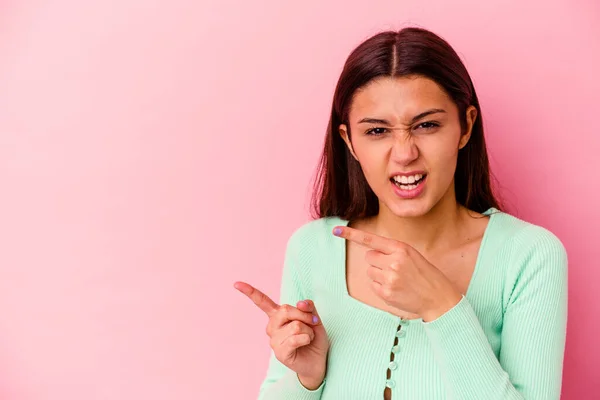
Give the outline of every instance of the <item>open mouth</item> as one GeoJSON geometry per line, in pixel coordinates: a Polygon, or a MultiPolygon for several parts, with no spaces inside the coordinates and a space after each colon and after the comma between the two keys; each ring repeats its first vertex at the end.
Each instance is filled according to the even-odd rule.
{"type": "Polygon", "coordinates": [[[394,177],[390,178],[390,181],[399,188],[404,191],[410,191],[416,189],[425,180],[427,175],[423,174],[408,178],[403,177],[402,179],[398,178],[395,179],[394,177]]]}

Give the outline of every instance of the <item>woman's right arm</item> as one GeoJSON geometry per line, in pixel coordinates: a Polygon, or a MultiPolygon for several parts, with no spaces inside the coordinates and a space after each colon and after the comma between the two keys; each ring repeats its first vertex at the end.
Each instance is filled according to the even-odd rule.
{"type": "Polygon", "coordinates": [[[297,374],[280,363],[272,352],[271,353],[267,375],[260,387],[258,400],[320,400],[325,383],[325,379],[316,389],[311,390],[303,386],[297,374]]]}
{"type": "Polygon", "coordinates": [[[252,288],[252,294],[247,293],[248,289],[243,290],[269,317],[267,332],[271,339],[271,353],[266,376],[259,389],[258,400],[320,400],[325,384],[326,359],[329,345],[325,330],[313,302],[307,299],[298,271],[298,255],[300,239],[297,231],[287,241],[280,291],[280,307],[261,292],[252,288]]]}

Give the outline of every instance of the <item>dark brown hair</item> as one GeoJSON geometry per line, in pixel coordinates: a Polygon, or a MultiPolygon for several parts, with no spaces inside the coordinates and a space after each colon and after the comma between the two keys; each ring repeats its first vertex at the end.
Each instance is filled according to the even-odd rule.
{"type": "Polygon", "coordinates": [[[380,77],[397,77],[411,75],[419,75],[431,79],[441,86],[457,105],[461,127],[466,130],[466,109],[471,105],[477,108],[478,114],[472,129],[471,137],[466,146],[459,151],[455,176],[455,187],[457,203],[477,212],[482,212],[491,207],[502,209],[491,188],[489,162],[485,142],[480,105],[471,79],[459,56],[445,40],[430,31],[420,28],[411,27],[397,31],[387,31],[379,33],[360,44],[348,57],[336,87],[323,150],[317,171],[312,197],[311,213],[313,218],[335,216],[349,220],[377,215],[379,211],[378,199],[367,183],[359,163],[354,159],[338,131],[340,123],[346,124],[350,135],[348,116],[354,93],[374,79],[380,77]]]}

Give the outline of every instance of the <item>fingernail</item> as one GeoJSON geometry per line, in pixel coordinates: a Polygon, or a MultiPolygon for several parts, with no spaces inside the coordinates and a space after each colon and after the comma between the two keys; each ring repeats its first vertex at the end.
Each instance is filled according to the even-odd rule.
{"type": "Polygon", "coordinates": [[[342,229],[340,228],[335,228],[333,232],[334,234],[334,235],[338,236],[342,233],[342,229]]]}
{"type": "Polygon", "coordinates": [[[300,301],[300,303],[304,304],[304,306],[308,307],[308,303],[305,301],[300,301]]]}
{"type": "Polygon", "coordinates": [[[313,323],[316,324],[319,322],[319,318],[318,317],[313,315],[313,323]]]}

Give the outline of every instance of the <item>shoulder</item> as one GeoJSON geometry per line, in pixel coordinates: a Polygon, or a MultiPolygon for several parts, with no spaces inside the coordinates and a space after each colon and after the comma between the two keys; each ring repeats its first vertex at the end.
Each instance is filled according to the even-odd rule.
{"type": "Polygon", "coordinates": [[[552,288],[556,289],[556,293],[563,290],[568,278],[568,259],[565,247],[559,238],[547,228],[528,222],[506,213],[500,213],[495,216],[496,220],[495,233],[502,241],[498,254],[500,265],[504,266],[506,274],[508,295],[514,301],[523,290],[538,290],[542,293],[541,287],[552,288]]]}
{"type": "Polygon", "coordinates": [[[342,220],[338,217],[325,217],[317,219],[311,220],[300,225],[292,232],[288,240],[288,247],[300,250],[308,247],[313,248],[317,245],[323,244],[331,238],[333,228],[338,225],[345,225],[347,221],[342,220]]]}
{"type": "Polygon", "coordinates": [[[312,298],[314,285],[323,280],[319,278],[327,271],[326,265],[331,265],[327,261],[331,254],[331,250],[335,240],[340,240],[333,236],[332,231],[335,226],[345,222],[337,217],[328,217],[312,220],[304,223],[294,229],[288,239],[285,253],[284,274],[284,279],[292,279],[305,298],[312,298]]]}
{"type": "Polygon", "coordinates": [[[494,233],[496,238],[504,241],[505,248],[511,249],[513,253],[520,253],[533,252],[537,254],[550,253],[566,253],[565,247],[560,239],[553,232],[546,228],[524,220],[505,212],[496,212],[494,224],[494,233]]]}
{"type": "Polygon", "coordinates": [[[518,304],[552,304],[559,301],[562,305],[566,304],[568,277],[568,261],[566,249],[560,239],[547,228],[528,222],[506,213],[496,214],[497,230],[503,239],[496,265],[504,269],[505,279],[503,301],[503,308],[505,312],[508,308],[518,304]]]}

